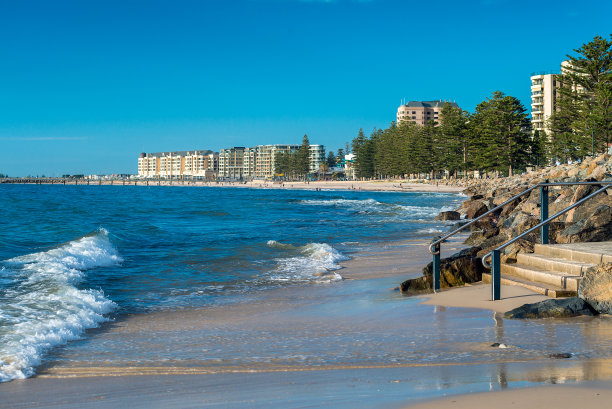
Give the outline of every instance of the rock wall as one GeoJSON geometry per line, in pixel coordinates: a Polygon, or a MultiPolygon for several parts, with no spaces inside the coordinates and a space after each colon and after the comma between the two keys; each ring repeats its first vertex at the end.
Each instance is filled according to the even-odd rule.
{"type": "MultiPolygon", "coordinates": [[[[441,287],[452,287],[481,280],[481,258],[495,248],[540,223],[540,189],[534,189],[531,193],[520,197],[470,226],[470,235],[465,242],[472,247],[441,261],[441,287]]],[[[512,177],[488,179],[471,180],[464,192],[470,197],[454,212],[443,212],[437,220],[456,220],[458,215],[466,219],[473,219],[500,205],[530,187],[543,182],[612,181],[612,156],[602,155],[593,159],[588,159],[579,164],[552,166],[512,177]]],[[[612,240],[612,188],[577,207],[549,224],[550,244],[612,240]]],[[[572,185],[549,188],[549,217],[566,208],[599,189],[600,185],[572,185]]],[[[533,253],[534,243],[539,243],[539,231],[535,231],[505,248],[502,257],[502,262],[511,263],[516,261],[517,254],[521,252],[533,253]]],[[[431,262],[423,271],[423,276],[403,282],[399,287],[403,293],[430,291],[432,282],[431,262]]]]}
{"type": "MultiPolygon", "coordinates": [[[[549,167],[514,177],[474,180],[464,192],[471,197],[457,211],[467,219],[478,217],[535,184],[543,182],[567,182],[612,180],[612,158],[607,154],[578,164],[549,167]]],[[[518,198],[471,227],[471,235],[465,242],[470,245],[482,247],[478,256],[483,256],[499,245],[540,223],[540,189],[534,189],[531,193],[518,198]]],[[[561,243],[599,241],[612,240],[612,187],[608,192],[604,192],[565,214],[549,225],[550,244],[561,243]]],[[[574,185],[549,188],[549,217],[599,189],[601,185],[574,185]]],[[[534,232],[515,244],[506,248],[502,257],[502,262],[514,262],[518,252],[532,252],[534,243],[539,242],[539,232],[534,232]]]]}

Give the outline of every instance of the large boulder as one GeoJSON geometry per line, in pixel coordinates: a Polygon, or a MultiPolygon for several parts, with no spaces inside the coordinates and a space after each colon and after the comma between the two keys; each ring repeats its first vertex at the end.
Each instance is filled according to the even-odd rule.
{"type": "MultiPolygon", "coordinates": [[[[450,257],[441,260],[440,271],[440,280],[441,288],[455,287],[464,285],[470,283],[481,281],[484,268],[480,258],[476,256],[480,248],[478,247],[473,247],[464,250],[450,257]]],[[[433,280],[433,263],[429,263],[423,270],[423,276],[417,278],[404,281],[400,286],[400,290],[404,293],[409,293],[431,291],[433,280]]]]}
{"type": "Polygon", "coordinates": [[[583,300],[577,297],[570,297],[572,298],[551,299],[531,304],[526,304],[509,311],[504,314],[505,318],[525,319],[528,318],[550,318],[571,317],[583,315],[591,316],[598,314],[590,305],[583,300]]]}
{"type": "Polygon", "coordinates": [[[489,228],[491,229],[477,230],[472,232],[470,236],[466,239],[464,243],[470,245],[474,246],[478,246],[483,243],[487,240],[495,236],[499,233],[499,229],[495,228],[489,228]]]}
{"type": "Polygon", "coordinates": [[[607,263],[588,270],[580,282],[578,290],[578,296],[592,306],[598,313],[612,314],[612,263],[607,263]]]}
{"type": "Polygon", "coordinates": [[[488,205],[481,200],[471,200],[466,202],[465,202],[463,206],[467,219],[472,219],[476,218],[480,216],[488,211],[488,205]]]}
{"type": "Polygon", "coordinates": [[[556,235],[555,239],[557,243],[591,242],[598,241],[604,241],[612,239],[612,207],[605,205],[601,205],[596,208],[594,212],[590,217],[582,219],[560,231],[556,235]]]}
{"type": "Polygon", "coordinates": [[[460,215],[458,212],[454,211],[443,211],[435,217],[435,220],[444,221],[449,221],[460,220],[460,215]]]}
{"type": "Polygon", "coordinates": [[[501,256],[501,261],[504,263],[516,263],[518,253],[533,253],[534,251],[535,241],[525,239],[521,238],[508,246],[503,250],[503,254],[501,256]]]}

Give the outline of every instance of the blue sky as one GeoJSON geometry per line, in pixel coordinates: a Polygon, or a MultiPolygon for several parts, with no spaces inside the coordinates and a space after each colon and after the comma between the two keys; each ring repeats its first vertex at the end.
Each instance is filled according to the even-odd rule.
{"type": "Polygon", "coordinates": [[[368,134],[374,127],[385,128],[394,118],[401,100],[451,99],[470,111],[496,89],[519,98],[529,109],[529,76],[534,71],[557,70],[564,56],[596,35],[608,36],[612,31],[612,3],[603,1],[511,1],[501,0],[420,2],[388,0],[347,0],[133,1],[127,0],[55,1],[0,1],[0,172],[14,176],[73,173],[135,173],[138,153],[176,150],[207,149],[277,143],[299,143],[305,133],[311,141],[335,150],[353,138],[361,126],[368,134]]]}

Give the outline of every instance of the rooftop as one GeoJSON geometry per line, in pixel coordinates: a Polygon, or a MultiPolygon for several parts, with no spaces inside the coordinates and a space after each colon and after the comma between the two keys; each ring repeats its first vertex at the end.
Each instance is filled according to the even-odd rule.
{"type": "Polygon", "coordinates": [[[173,156],[188,156],[196,154],[201,155],[208,155],[216,153],[210,150],[191,150],[189,151],[176,151],[168,152],[146,153],[141,153],[140,157],[164,157],[172,155],[173,156]]]}
{"type": "Polygon", "coordinates": [[[459,108],[458,107],[458,105],[454,102],[447,101],[441,100],[437,100],[435,101],[410,101],[403,105],[403,106],[408,107],[423,107],[428,108],[441,107],[446,103],[450,104],[451,106],[459,108]]]}

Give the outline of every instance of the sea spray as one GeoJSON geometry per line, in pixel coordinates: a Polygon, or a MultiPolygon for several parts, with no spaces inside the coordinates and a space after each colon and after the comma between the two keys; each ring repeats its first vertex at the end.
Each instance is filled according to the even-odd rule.
{"type": "Polygon", "coordinates": [[[40,364],[45,352],[51,348],[79,338],[86,329],[95,327],[108,319],[104,316],[117,306],[105,297],[101,290],[89,289],[78,289],[77,285],[83,280],[86,271],[98,267],[115,265],[123,261],[109,240],[107,230],[101,229],[94,233],[47,251],[29,254],[4,261],[0,273],[2,280],[10,284],[3,286],[0,298],[0,382],[29,377],[34,374],[35,367],[40,364]]]}

